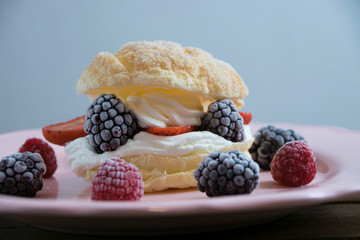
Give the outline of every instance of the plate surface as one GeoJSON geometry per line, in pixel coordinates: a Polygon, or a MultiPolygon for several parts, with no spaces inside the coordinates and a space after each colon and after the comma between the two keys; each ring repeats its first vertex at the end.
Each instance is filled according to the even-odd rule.
{"type": "MultiPolygon", "coordinates": [[[[67,159],[62,147],[52,145],[56,153],[59,166],[53,177],[44,180],[44,188],[33,198],[26,198],[0,195],[0,216],[9,218],[38,227],[60,231],[78,233],[108,235],[129,235],[183,233],[198,231],[211,231],[229,228],[247,226],[273,220],[307,207],[326,202],[353,197],[360,197],[360,177],[358,173],[360,169],[360,153],[354,146],[360,145],[360,131],[352,131],[340,128],[320,126],[308,126],[279,123],[274,125],[285,129],[292,128],[304,136],[317,157],[318,172],[314,180],[308,186],[297,188],[288,188],[275,183],[268,171],[262,171],[260,186],[248,195],[242,195],[210,198],[196,189],[176,190],[147,194],[138,202],[95,202],[90,199],[90,184],[75,175],[71,172],[67,163],[67,159]]],[[[40,129],[28,130],[8,133],[0,135],[0,157],[5,156],[16,152],[26,139],[33,137],[43,138],[40,129]]],[[[253,132],[268,124],[256,123],[251,124],[253,132]]]]}

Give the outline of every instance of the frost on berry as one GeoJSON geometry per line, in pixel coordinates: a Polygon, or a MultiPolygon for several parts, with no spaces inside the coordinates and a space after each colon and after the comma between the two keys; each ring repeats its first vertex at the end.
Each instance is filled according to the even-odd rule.
{"type": "Polygon", "coordinates": [[[194,177],[197,182],[197,187],[201,192],[205,192],[207,196],[211,197],[225,195],[232,195],[248,193],[249,194],[258,187],[260,180],[259,165],[245,154],[237,150],[225,152],[215,151],[205,157],[202,162],[199,163],[199,167],[194,172],[194,177]]]}
{"type": "Polygon", "coordinates": [[[131,164],[129,164],[125,161],[121,159],[117,158],[112,158],[104,161],[100,166],[93,180],[92,185],[92,200],[139,200],[143,196],[144,190],[143,192],[144,185],[142,180],[142,176],[138,168],[131,164]]]}
{"type": "Polygon", "coordinates": [[[208,110],[204,116],[201,121],[201,129],[204,131],[209,131],[220,136],[221,136],[230,141],[237,142],[242,142],[244,139],[244,121],[242,117],[239,113],[235,105],[232,100],[228,99],[224,99],[222,100],[213,102],[208,106],[208,110]]]}
{"type": "Polygon", "coordinates": [[[316,164],[316,158],[311,148],[303,141],[293,141],[287,143],[280,148],[276,153],[271,163],[270,168],[273,179],[281,184],[288,186],[295,187],[306,185],[310,183],[315,177],[317,171],[316,164]]]}
{"type": "Polygon", "coordinates": [[[303,137],[292,129],[286,129],[278,128],[272,125],[268,125],[259,129],[259,130],[255,132],[254,137],[255,139],[253,144],[249,150],[253,160],[256,161],[263,170],[270,170],[270,165],[273,158],[277,151],[287,142],[299,140],[305,141],[304,137],[303,137]]]}
{"type": "Polygon", "coordinates": [[[128,140],[133,138],[139,131],[137,120],[133,112],[125,106],[121,99],[117,98],[114,94],[100,94],[89,107],[87,111],[84,127],[84,132],[89,133],[88,137],[90,146],[98,153],[101,153],[110,151],[114,151],[119,147],[127,143],[128,140]]]}
{"type": "Polygon", "coordinates": [[[32,153],[27,151],[27,152],[11,154],[11,155],[3,157],[0,161],[0,194],[6,194],[19,196],[34,197],[38,191],[42,190],[43,184],[43,175],[46,171],[46,166],[40,154],[36,153],[32,153]]]}
{"type": "MultiPolygon", "coordinates": [[[[54,174],[58,167],[57,161],[54,149],[46,142],[39,138],[28,138],[20,148],[19,151],[21,153],[28,151],[34,153],[36,153],[40,154],[46,166],[46,172],[43,172],[43,178],[48,178],[50,177],[54,174]]],[[[33,168],[32,164],[34,164],[34,162],[30,161],[26,161],[27,166],[33,168]]]]}

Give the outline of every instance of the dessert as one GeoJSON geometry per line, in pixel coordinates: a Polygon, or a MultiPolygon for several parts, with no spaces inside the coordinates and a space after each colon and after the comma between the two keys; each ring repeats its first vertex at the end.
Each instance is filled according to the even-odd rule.
{"type": "MultiPolygon", "coordinates": [[[[253,115],[249,112],[241,112],[248,89],[239,74],[228,64],[215,58],[203,50],[165,41],[142,42],[129,42],[116,53],[101,52],[97,54],[82,74],[76,85],[77,92],[88,95],[92,101],[85,114],[69,121],[45,126],[42,130],[45,139],[52,143],[63,146],[72,172],[92,183],[92,200],[140,200],[144,193],[176,188],[196,187],[210,197],[237,194],[250,193],[259,186],[260,176],[260,167],[264,170],[270,170],[274,180],[286,186],[304,186],[314,179],[316,172],[315,156],[300,134],[291,129],[285,130],[270,125],[259,129],[253,137],[249,126],[253,115]]],[[[53,149],[40,139],[30,138],[20,147],[19,152],[3,158],[0,162],[0,193],[33,197],[43,186],[43,179],[52,176],[58,167],[53,149]]]]}
{"type": "Polygon", "coordinates": [[[309,184],[315,177],[317,171],[316,162],[316,158],[311,148],[303,141],[291,141],[282,146],[276,153],[271,163],[271,174],[274,180],[284,185],[293,187],[297,187],[309,184]]]}
{"type": "Polygon", "coordinates": [[[249,124],[244,125],[244,120],[238,112],[244,104],[244,99],[248,94],[248,89],[241,78],[229,64],[216,59],[201,49],[181,46],[175,43],[164,41],[143,42],[130,42],[115,53],[102,52],[95,56],[89,66],[85,69],[77,83],[76,88],[79,93],[87,94],[93,102],[86,117],[91,120],[96,105],[101,105],[102,111],[107,111],[101,120],[100,113],[92,123],[85,123],[85,129],[90,135],[78,138],[66,144],[65,149],[71,169],[74,173],[90,182],[103,162],[114,157],[118,157],[136,166],[142,174],[145,192],[161,191],[166,189],[196,187],[196,182],[193,173],[205,156],[215,151],[225,151],[238,150],[250,156],[248,150],[254,141],[249,124]],[[103,126],[101,131],[105,129],[105,123],[109,117],[113,119],[117,115],[121,115],[122,120],[117,123],[121,127],[126,114],[128,123],[123,132],[112,133],[113,123],[108,123],[110,133],[104,131],[103,135],[95,129],[91,137],[93,123],[103,126]],[[121,100],[121,104],[130,111],[124,114],[118,109],[110,114],[110,108],[114,108],[119,102],[111,103],[115,97],[121,100]],[[206,123],[205,116],[209,115],[215,120],[206,123]],[[103,105],[97,101],[102,98],[110,103],[103,105]],[[220,108],[215,113],[212,104],[220,108]],[[102,122],[97,123],[98,117],[102,122]]]}

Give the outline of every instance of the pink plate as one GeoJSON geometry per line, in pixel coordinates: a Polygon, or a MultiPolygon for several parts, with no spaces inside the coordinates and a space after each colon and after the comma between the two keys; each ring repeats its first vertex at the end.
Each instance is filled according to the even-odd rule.
{"type": "MultiPolygon", "coordinates": [[[[160,234],[181,232],[208,231],[247,226],[273,220],[287,215],[304,208],[326,202],[360,197],[360,152],[356,146],[360,146],[360,132],[333,127],[307,126],[280,123],[275,125],[282,128],[290,128],[294,129],[305,137],[317,156],[318,172],[314,180],[308,186],[297,188],[289,188],[281,186],[273,181],[269,172],[261,171],[261,184],[252,194],[211,198],[195,189],[166,191],[159,193],[146,194],[139,202],[95,202],[90,200],[90,184],[75,175],[71,172],[67,163],[67,159],[62,147],[53,145],[58,160],[59,166],[54,176],[44,181],[44,188],[33,198],[16,197],[5,195],[0,195],[0,216],[39,227],[59,231],[78,233],[108,235],[127,235],[160,234]]],[[[29,137],[43,137],[40,129],[7,133],[0,135],[0,156],[5,156],[17,152],[22,143],[29,137]]],[[[253,132],[266,124],[252,123],[253,132]]]]}

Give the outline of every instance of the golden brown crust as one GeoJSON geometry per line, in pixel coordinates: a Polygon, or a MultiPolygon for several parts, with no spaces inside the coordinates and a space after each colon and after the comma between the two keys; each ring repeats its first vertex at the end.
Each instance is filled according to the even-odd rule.
{"type": "Polygon", "coordinates": [[[142,41],[140,42],[131,42],[123,46],[118,52],[114,53],[102,52],[95,56],[90,65],[85,69],[78,82],[76,87],[78,93],[83,93],[93,97],[100,93],[111,93],[112,89],[117,88],[140,86],[156,87],[164,88],[179,89],[200,94],[217,100],[227,98],[232,99],[236,102],[241,102],[244,97],[248,95],[248,89],[242,80],[239,74],[228,64],[212,57],[212,55],[200,49],[191,47],[183,47],[176,43],[165,41],[142,41]]]}

